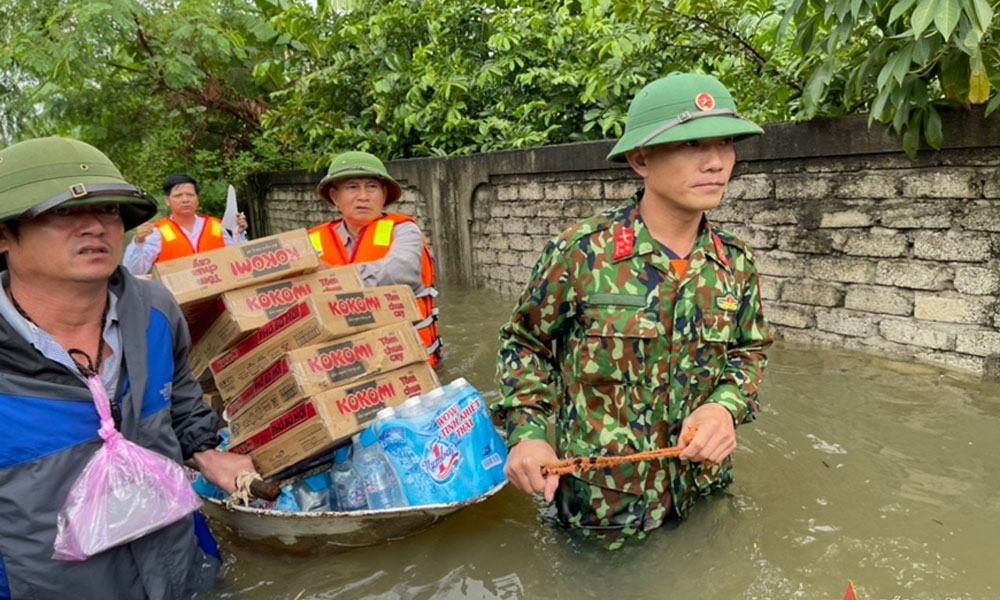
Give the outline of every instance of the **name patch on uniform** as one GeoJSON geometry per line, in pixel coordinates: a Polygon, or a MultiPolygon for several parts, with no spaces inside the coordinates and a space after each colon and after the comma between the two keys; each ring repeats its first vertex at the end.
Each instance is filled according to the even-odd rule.
{"type": "Polygon", "coordinates": [[[739,305],[737,298],[731,293],[728,292],[723,295],[716,298],[717,307],[726,311],[735,311],[738,309],[739,305]]]}
{"type": "Polygon", "coordinates": [[[599,293],[598,293],[592,295],[587,299],[591,305],[631,306],[638,307],[646,307],[646,299],[644,295],[638,294],[599,293]]]}
{"type": "Polygon", "coordinates": [[[617,260],[631,255],[633,251],[635,238],[634,228],[629,227],[618,231],[615,236],[613,260],[617,260]]]}

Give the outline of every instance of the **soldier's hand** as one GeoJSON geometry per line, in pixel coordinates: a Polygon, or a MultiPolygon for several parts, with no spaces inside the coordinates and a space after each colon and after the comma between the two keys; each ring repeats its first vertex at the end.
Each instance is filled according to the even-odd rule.
{"type": "Polygon", "coordinates": [[[682,423],[682,435],[692,425],[697,424],[699,428],[693,440],[687,445],[682,438],[678,445],[683,449],[679,459],[697,462],[709,461],[719,463],[732,453],[736,446],[735,429],[731,413],[722,405],[714,403],[707,403],[695,409],[682,423]]]}
{"type": "Polygon", "coordinates": [[[147,237],[153,233],[154,228],[151,223],[143,223],[138,226],[133,240],[137,243],[143,243],[147,237]]]}
{"type": "Polygon", "coordinates": [[[525,440],[516,444],[509,450],[507,462],[504,471],[508,479],[519,489],[527,493],[535,493],[542,492],[546,502],[551,502],[558,486],[559,475],[551,474],[544,477],[541,472],[541,466],[558,461],[555,451],[547,442],[540,440],[525,440]]]}

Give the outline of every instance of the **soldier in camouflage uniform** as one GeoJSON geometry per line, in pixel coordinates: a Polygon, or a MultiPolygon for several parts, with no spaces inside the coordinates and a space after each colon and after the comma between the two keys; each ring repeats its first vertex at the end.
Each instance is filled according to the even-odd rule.
{"type": "Polygon", "coordinates": [[[734,141],[763,131],[737,113],[729,92],[712,76],[675,73],[643,87],[630,106],[624,135],[609,155],[609,160],[627,160],[646,185],[628,203],[577,223],[546,246],[509,321],[501,330],[497,380],[502,396],[491,408],[506,427],[510,449],[506,472],[513,484],[527,493],[543,492],[547,502],[554,499],[561,522],[590,534],[600,534],[614,549],[631,537],[642,538],[672,514],[684,517],[698,498],[728,485],[732,480],[730,453],[736,446],[734,426],[753,420],[758,410],[757,392],[772,339],[762,312],[758,274],[750,246],[706,220],[704,212],[718,206],[735,162],[734,141]],[[624,455],[678,445],[685,448],[680,458],[630,463],[571,476],[541,475],[541,466],[567,456],[624,455]],[[546,423],[555,414],[557,453],[547,441],[546,423]],[[690,445],[681,441],[681,433],[695,423],[700,427],[690,445]]]}

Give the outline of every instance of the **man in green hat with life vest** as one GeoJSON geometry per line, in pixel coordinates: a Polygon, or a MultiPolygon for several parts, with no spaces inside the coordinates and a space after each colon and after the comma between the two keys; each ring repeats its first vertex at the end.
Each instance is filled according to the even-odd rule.
{"type": "Polygon", "coordinates": [[[0,421],[3,425],[0,447],[0,522],[5,523],[0,541],[0,598],[64,598],[181,599],[211,584],[220,564],[218,550],[202,518],[196,513],[79,562],[53,559],[58,515],[81,471],[102,444],[101,425],[88,384],[105,387],[115,428],[129,441],[176,462],[192,461],[209,481],[233,492],[237,474],[254,469],[249,457],[217,451],[219,418],[207,407],[187,361],[190,338],[180,310],[170,293],[158,282],[138,280],[120,266],[125,232],[156,214],[156,200],[124,179],[114,164],[96,148],[72,139],[51,137],[25,141],[0,150],[0,251],[6,262],[0,273],[0,421]]]}
{"type": "Polygon", "coordinates": [[[673,74],[646,85],[630,103],[625,132],[607,158],[628,163],[645,185],[625,205],[581,221],[551,241],[542,253],[508,323],[501,328],[497,378],[501,396],[491,408],[506,427],[510,451],[505,473],[517,488],[555,502],[560,521],[589,535],[599,536],[613,549],[631,538],[640,538],[672,517],[685,517],[698,497],[723,488],[732,481],[730,454],[736,446],[735,427],[753,420],[758,411],[757,393],[772,337],[763,315],[757,270],[751,248],[704,216],[719,204],[735,163],[734,142],[763,131],[738,113],[728,90],[711,75],[673,74]],[[679,458],[631,462],[570,475],[543,474],[541,467],[567,457],[623,456],[675,446],[683,448],[679,458]],[[555,449],[547,441],[547,418],[555,417],[555,449]],[[688,443],[681,436],[696,425],[698,430],[688,443]]]}
{"type": "Polygon", "coordinates": [[[389,174],[380,159],[366,152],[350,151],[334,156],[326,176],[319,183],[316,191],[323,201],[330,203],[339,210],[342,218],[310,228],[309,233],[313,245],[322,260],[333,266],[356,264],[365,286],[376,286],[398,284],[409,285],[414,291],[423,319],[416,327],[425,346],[432,366],[438,366],[442,357],[442,347],[437,324],[438,312],[435,307],[434,262],[425,238],[413,217],[383,210],[401,197],[401,187],[389,174]]]}

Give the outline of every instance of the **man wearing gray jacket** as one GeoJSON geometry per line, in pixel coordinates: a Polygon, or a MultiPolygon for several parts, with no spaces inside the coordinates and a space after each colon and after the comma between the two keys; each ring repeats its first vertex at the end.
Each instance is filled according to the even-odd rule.
{"type": "Polygon", "coordinates": [[[138,280],[119,266],[126,231],[155,214],[156,202],[140,189],[127,183],[105,154],[84,143],[62,137],[23,141],[0,152],[0,335],[0,599],[183,599],[211,584],[219,566],[218,549],[197,512],[136,540],[76,562],[52,559],[58,514],[82,469],[102,443],[98,435],[99,420],[83,373],[98,373],[106,388],[116,426],[129,441],[176,461],[192,460],[208,480],[231,492],[238,473],[254,470],[249,457],[216,451],[218,419],[202,401],[200,385],[192,378],[187,360],[190,339],[182,314],[169,292],[156,282],[138,280]]]}

